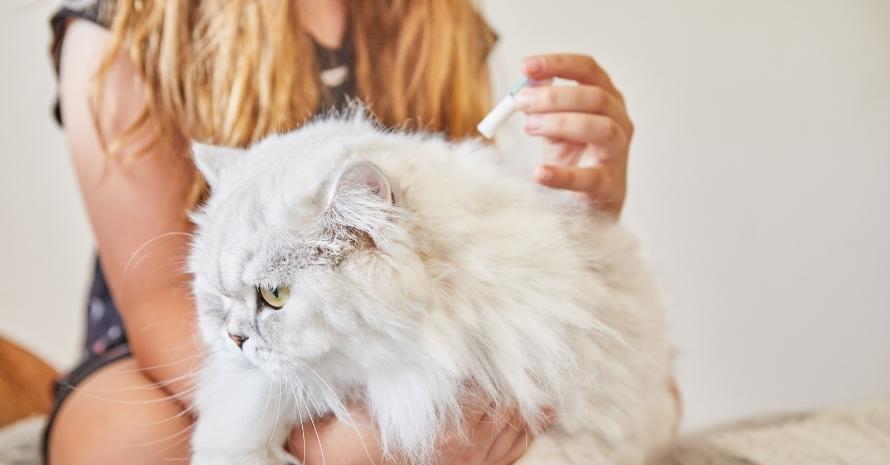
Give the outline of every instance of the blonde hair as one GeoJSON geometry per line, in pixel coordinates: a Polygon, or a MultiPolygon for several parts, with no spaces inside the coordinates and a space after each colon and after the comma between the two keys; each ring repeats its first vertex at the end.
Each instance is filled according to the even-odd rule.
{"type": "MultiPolygon", "coordinates": [[[[157,122],[157,137],[173,134],[209,143],[243,147],[271,133],[299,127],[318,111],[324,87],[319,84],[313,43],[300,24],[295,2],[291,0],[118,0],[114,3],[111,44],[94,83],[93,100],[94,117],[97,122],[105,77],[117,54],[123,51],[136,66],[143,79],[148,99],[139,119],[113,141],[106,141],[99,127],[100,137],[111,155],[149,120],[157,122]]],[[[386,125],[442,132],[453,139],[468,136],[487,110],[491,99],[486,57],[497,38],[469,0],[347,0],[354,57],[352,70],[360,99],[369,104],[373,115],[386,125]]]]}

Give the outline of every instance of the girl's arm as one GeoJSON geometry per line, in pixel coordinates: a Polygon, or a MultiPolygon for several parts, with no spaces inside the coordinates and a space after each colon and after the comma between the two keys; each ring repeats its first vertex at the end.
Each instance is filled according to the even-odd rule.
{"type": "MultiPolygon", "coordinates": [[[[67,144],[96,241],[100,260],[112,295],[122,315],[135,360],[150,378],[163,385],[171,395],[188,396],[192,384],[189,373],[197,364],[198,347],[193,337],[193,306],[184,265],[191,226],[186,216],[186,200],[196,176],[183,140],[167,140],[151,145],[144,154],[134,157],[142,146],[151,140],[153,127],[149,123],[111,158],[103,151],[90,108],[90,90],[110,36],[107,31],[87,21],[75,20],[68,27],[61,56],[60,75],[60,102],[67,144]]],[[[114,143],[141,113],[146,96],[133,62],[120,55],[112,64],[104,90],[106,106],[99,113],[99,122],[109,143],[114,143]]]]}

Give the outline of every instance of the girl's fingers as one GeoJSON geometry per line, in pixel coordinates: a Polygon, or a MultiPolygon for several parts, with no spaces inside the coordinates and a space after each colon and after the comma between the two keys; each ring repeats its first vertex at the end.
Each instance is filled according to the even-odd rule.
{"type": "Polygon", "coordinates": [[[543,408],[541,413],[543,420],[541,427],[543,431],[546,431],[553,427],[556,422],[558,418],[556,411],[550,407],[543,408]]]}
{"type": "Polygon", "coordinates": [[[575,54],[549,54],[527,57],[523,62],[523,70],[527,77],[534,80],[542,80],[556,77],[573,80],[585,85],[599,86],[618,97],[622,98],[606,72],[597,64],[593,58],[587,55],[575,54]]]}
{"type": "Polygon", "coordinates": [[[587,195],[592,205],[616,217],[620,214],[621,206],[624,196],[624,185],[611,180],[615,176],[607,169],[602,166],[588,167],[581,167],[550,165],[542,165],[537,168],[536,179],[540,184],[550,187],[581,192],[587,195]]]}
{"type": "Polygon", "coordinates": [[[492,405],[487,412],[479,418],[478,422],[474,423],[470,423],[471,427],[471,444],[477,445],[482,444],[488,444],[492,442],[498,430],[498,424],[492,417],[492,415],[495,411],[492,405]]]}
{"type": "Polygon", "coordinates": [[[523,426],[521,433],[514,436],[513,441],[509,448],[500,458],[487,463],[490,465],[510,465],[518,461],[526,452],[532,441],[532,437],[527,427],[523,426]]]}
{"type": "Polygon", "coordinates": [[[584,112],[602,114],[615,107],[615,97],[610,94],[600,87],[585,85],[571,86],[573,85],[557,86],[550,85],[537,87],[525,87],[516,94],[517,108],[526,113],[567,111],[574,112],[584,112]]]}
{"type": "Polygon", "coordinates": [[[535,177],[539,183],[550,187],[575,191],[592,193],[598,190],[604,180],[601,168],[591,167],[577,167],[553,165],[542,165],[538,167],[535,177]]]}
{"type": "Polygon", "coordinates": [[[470,435],[466,438],[459,430],[451,428],[446,430],[438,439],[438,446],[441,451],[450,454],[486,455],[487,445],[493,441],[496,426],[490,417],[490,413],[495,411],[494,402],[484,403],[480,397],[475,397],[463,407],[464,420],[468,427],[467,433],[470,435]],[[471,440],[466,444],[466,439],[471,440]]]}
{"type": "Polygon", "coordinates": [[[525,425],[518,411],[514,411],[509,417],[492,419],[494,423],[497,424],[496,435],[486,456],[485,463],[490,464],[501,461],[510,451],[517,437],[521,436],[525,430],[525,425]]]}
{"type": "Polygon", "coordinates": [[[525,127],[526,132],[532,135],[536,135],[582,143],[590,143],[606,147],[625,144],[628,138],[627,132],[612,118],[596,114],[572,112],[559,112],[555,113],[535,113],[527,115],[525,127]]]}
{"type": "Polygon", "coordinates": [[[465,419],[469,425],[475,428],[484,423],[488,423],[490,420],[490,414],[496,410],[496,401],[483,399],[482,397],[478,397],[464,406],[465,419]]]}
{"type": "MultiPolygon", "coordinates": [[[[510,439],[513,441],[506,449],[503,444],[498,444],[497,455],[493,454],[491,456],[494,460],[486,460],[487,464],[492,465],[511,465],[520,459],[526,452],[531,443],[534,438],[528,427],[517,413],[514,424],[521,423],[522,427],[509,436],[502,434],[505,440],[510,439]]],[[[542,430],[545,432],[549,430],[557,420],[557,416],[555,412],[552,408],[544,408],[542,412],[543,418],[542,430]]]]}
{"type": "Polygon", "coordinates": [[[609,117],[621,123],[623,129],[629,133],[632,129],[632,125],[626,113],[623,103],[615,96],[600,87],[583,85],[575,86],[558,86],[524,87],[515,97],[518,109],[526,113],[577,112],[595,114],[609,117]]]}

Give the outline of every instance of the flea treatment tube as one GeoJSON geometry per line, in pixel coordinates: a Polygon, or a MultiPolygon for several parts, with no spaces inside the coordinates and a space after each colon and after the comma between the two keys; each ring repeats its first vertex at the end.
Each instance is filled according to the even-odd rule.
{"type": "Polygon", "coordinates": [[[528,77],[523,77],[511,90],[485,117],[477,126],[477,130],[486,138],[491,139],[499,127],[516,111],[517,107],[514,96],[524,87],[528,84],[528,77]]]}

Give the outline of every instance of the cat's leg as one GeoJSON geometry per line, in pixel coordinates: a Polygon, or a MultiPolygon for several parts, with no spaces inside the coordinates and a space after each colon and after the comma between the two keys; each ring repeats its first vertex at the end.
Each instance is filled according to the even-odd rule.
{"type": "Polygon", "coordinates": [[[195,431],[192,438],[192,465],[281,465],[297,461],[284,451],[284,444],[296,419],[295,394],[288,384],[272,380],[263,372],[238,360],[218,357],[206,360],[201,375],[201,382],[196,395],[198,414],[195,431]]]}

